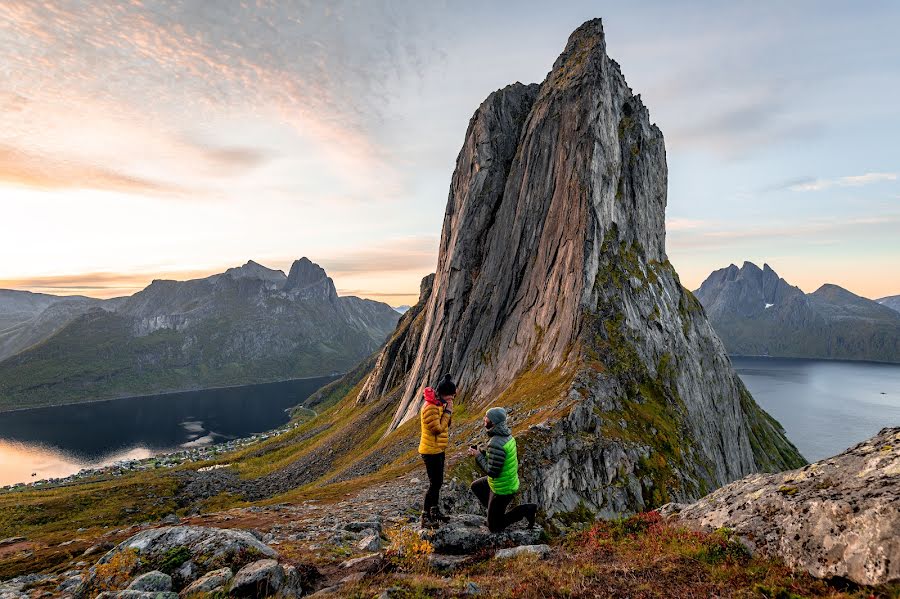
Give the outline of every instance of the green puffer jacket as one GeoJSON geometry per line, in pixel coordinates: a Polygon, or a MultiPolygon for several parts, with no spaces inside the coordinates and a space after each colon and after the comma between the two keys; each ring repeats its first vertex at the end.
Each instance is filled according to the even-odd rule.
{"type": "Polygon", "coordinates": [[[477,465],[487,474],[490,488],[497,495],[509,495],[518,491],[520,484],[518,476],[518,465],[516,441],[506,423],[501,423],[494,426],[488,433],[491,437],[486,449],[476,456],[477,465]]]}

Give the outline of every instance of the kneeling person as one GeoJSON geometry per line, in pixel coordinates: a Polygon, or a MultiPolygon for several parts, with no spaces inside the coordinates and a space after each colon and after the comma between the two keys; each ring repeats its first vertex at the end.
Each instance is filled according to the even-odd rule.
{"type": "Polygon", "coordinates": [[[503,408],[495,407],[488,410],[484,419],[485,430],[490,439],[485,450],[480,450],[473,447],[468,450],[469,455],[475,456],[477,465],[487,476],[475,480],[471,486],[473,492],[487,511],[488,528],[493,532],[500,532],[510,525],[524,518],[528,520],[529,528],[534,526],[537,508],[536,504],[521,504],[507,512],[507,508],[519,489],[518,466],[516,440],[512,435],[507,423],[507,413],[503,408]]]}

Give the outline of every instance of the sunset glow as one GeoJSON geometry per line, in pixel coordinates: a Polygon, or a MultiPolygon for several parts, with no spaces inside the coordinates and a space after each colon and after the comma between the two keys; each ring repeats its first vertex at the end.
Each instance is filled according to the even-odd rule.
{"type": "Polygon", "coordinates": [[[541,81],[568,32],[587,18],[601,15],[608,22],[608,50],[622,65],[666,136],[670,178],[668,251],[686,286],[695,289],[711,270],[747,260],[770,263],[780,275],[809,292],[828,281],[870,298],[900,293],[900,109],[900,60],[894,39],[898,8],[887,3],[866,11],[819,10],[816,2],[791,3],[772,12],[746,5],[688,15],[664,2],[647,11],[590,2],[541,6],[513,15],[499,3],[460,10],[415,3],[198,3],[176,0],[108,2],[10,0],[1,4],[0,109],[0,288],[109,297],[134,293],[156,278],[185,279],[206,276],[252,260],[283,270],[304,255],[326,268],[342,294],[357,294],[397,305],[415,302],[420,279],[434,269],[448,186],[464,128],[475,107],[492,91],[514,81],[541,81]],[[840,48],[831,41],[838,30],[844,38],[840,48]]]}

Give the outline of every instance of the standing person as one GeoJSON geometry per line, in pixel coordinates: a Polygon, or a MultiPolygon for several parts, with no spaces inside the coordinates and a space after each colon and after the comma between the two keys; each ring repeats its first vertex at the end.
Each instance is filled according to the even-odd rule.
{"type": "Polygon", "coordinates": [[[445,452],[449,439],[448,431],[451,422],[453,405],[456,393],[456,386],[450,374],[446,374],[435,390],[429,387],[424,390],[424,402],[420,411],[421,435],[419,451],[425,464],[429,485],[425,495],[421,521],[422,527],[429,527],[441,522],[446,522],[450,519],[441,512],[439,505],[441,487],[443,482],[445,462],[445,452]]]}
{"type": "Polygon", "coordinates": [[[469,448],[468,454],[475,457],[477,465],[487,476],[475,480],[471,485],[471,489],[487,511],[487,519],[488,527],[491,532],[500,532],[512,524],[526,518],[530,529],[534,527],[537,508],[537,504],[521,504],[510,510],[506,511],[519,489],[517,450],[516,441],[508,427],[506,409],[495,407],[488,410],[484,419],[484,426],[489,439],[486,449],[469,448]]]}

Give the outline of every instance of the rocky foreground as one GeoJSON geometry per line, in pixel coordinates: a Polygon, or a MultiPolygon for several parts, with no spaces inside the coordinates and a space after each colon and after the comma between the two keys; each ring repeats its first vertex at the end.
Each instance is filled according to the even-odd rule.
{"type": "MultiPolygon", "coordinates": [[[[658,512],[641,513],[630,518],[593,523],[575,513],[559,513],[534,530],[517,527],[498,535],[487,531],[482,514],[456,514],[446,527],[422,531],[417,524],[417,510],[425,484],[415,475],[406,475],[347,495],[341,500],[245,507],[189,518],[168,517],[163,521],[109,531],[96,539],[76,538],[61,542],[74,555],[69,563],[0,583],[0,598],[81,597],[161,598],[201,596],[311,596],[452,597],[479,594],[487,596],[650,597],[712,596],[725,597],[897,597],[900,586],[900,428],[890,428],[837,456],[793,471],[769,475],[750,475],[690,505],[669,504],[658,512]]],[[[27,538],[0,540],[0,554],[6,558],[17,549],[27,551],[27,538]]]]}
{"type": "Polygon", "coordinates": [[[709,531],[726,527],[733,530],[751,550],[781,558],[790,566],[821,578],[844,577],[859,584],[872,585],[900,579],[900,427],[884,428],[878,435],[834,457],[783,473],[752,475],[728,485],[690,505],[669,504],[660,511],[691,527],[709,531]]]}

